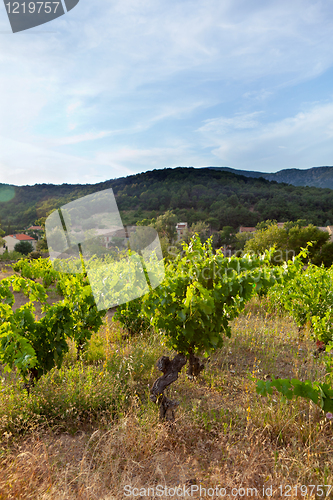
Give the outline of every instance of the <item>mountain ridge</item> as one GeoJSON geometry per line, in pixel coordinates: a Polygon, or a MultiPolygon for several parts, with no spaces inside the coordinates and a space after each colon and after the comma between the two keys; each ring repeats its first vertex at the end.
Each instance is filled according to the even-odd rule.
{"type": "Polygon", "coordinates": [[[326,166],[312,167],[308,169],[298,169],[294,168],[288,169],[283,169],[274,173],[269,173],[254,171],[250,171],[240,170],[229,167],[218,167],[210,166],[208,167],[202,167],[211,169],[224,171],[253,178],[258,178],[262,177],[266,180],[289,184],[296,186],[304,186],[333,189],[333,166],[326,166]]]}
{"type": "Polygon", "coordinates": [[[173,210],[178,219],[186,221],[191,224],[201,221],[207,223],[213,230],[219,230],[226,226],[236,228],[240,226],[254,226],[263,220],[274,219],[283,222],[290,220],[306,219],[310,223],[319,226],[330,225],[333,221],[333,190],[314,187],[295,186],[263,178],[259,173],[260,177],[254,178],[234,172],[207,168],[179,167],[155,170],[93,184],[65,184],[59,185],[45,184],[36,184],[32,186],[12,186],[10,190],[8,185],[0,184],[0,222],[7,234],[29,227],[39,218],[47,216],[50,212],[70,202],[92,193],[112,188],[124,225],[133,225],[146,218],[155,218],[169,210],[173,210]]]}

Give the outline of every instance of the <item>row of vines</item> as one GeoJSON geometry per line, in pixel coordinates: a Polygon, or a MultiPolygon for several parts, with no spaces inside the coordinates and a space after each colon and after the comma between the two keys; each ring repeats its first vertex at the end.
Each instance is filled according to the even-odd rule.
{"type": "MultiPolygon", "coordinates": [[[[165,388],[176,380],[181,369],[188,361],[188,375],[195,378],[204,367],[201,358],[209,356],[222,346],[224,337],[231,335],[230,323],[239,315],[248,301],[255,295],[266,296],[270,306],[276,311],[289,313],[301,329],[307,326],[318,346],[325,350],[328,377],[325,383],[305,381],[276,379],[257,382],[257,393],[266,395],[276,389],[289,399],[300,396],[310,399],[328,413],[333,411],[333,393],[331,377],[331,358],[329,354],[333,344],[333,268],[327,269],[309,264],[305,269],[304,262],[307,250],[303,250],[297,257],[281,266],[271,266],[271,252],[259,257],[251,255],[224,257],[221,251],[214,252],[210,241],[202,244],[198,236],[194,236],[174,261],[165,264],[165,277],[162,284],[153,289],[148,282],[149,291],[140,297],[119,305],[114,319],[118,320],[132,333],[151,327],[160,333],[162,343],[177,353],[171,361],[166,355],[158,360],[157,366],[164,374],[154,382],[151,392],[151,399],[159,403],[161,417],[166,417],[177,403],[168,399],[164,394],[165,388]]],[[[68,339],[74,340],[80,354],[93,332],[98,332],[107,310],[98,310],[86,275],[75,272],[62,273],[54,269],[50,261],[44,258],[33,261],[23,260],[14,265],[14,270],[19,272],[21,276],[12,276],[1,281],[0,294],[0,363],[7,371],[16,368],[28,386],[52,368],[61,366],[63,358],[68,349],[68,339]],[[26,303],[15,309],[15,292],[22,292],[27,298],[26,303]],[[56,292],[62,298],[53,304],[49,297],[56,292]],[[41,308],[36,314],[36,303],[41,308]]],[[[115,284],[121,274],[120,268],[113,278],[115,284]]],[[[138,275],[138,281],[142,282],[142,275],[138,275]]]]}
{"type": "Polygon", "coordinates": [[[54,270],[50,261],[45,259],[39,259],[34,261],[22,260],[13,265],[13,269],[21,274],[2,279],[0,290],[0,340],[1,344],[0,361],[6,371],[10,371],[15,367],[20,373],[26,383],[32,384],[48,371],[55,367],[60,368],[65,354],[68,350],[68,339],[74,340],[79,351],[90,338],[93,332],[97,332],[102,324],[105,311],[98,311],[87,279],[83,274],[64,274],[54,270]],[[26,296],[26,303],[15,309],[15,292],[22,293],[26,296]],[[56,302],[49,299],[56,293],[63,299],[56,302]],[[36,315],[36,305],[41,310],[36,315]]]}

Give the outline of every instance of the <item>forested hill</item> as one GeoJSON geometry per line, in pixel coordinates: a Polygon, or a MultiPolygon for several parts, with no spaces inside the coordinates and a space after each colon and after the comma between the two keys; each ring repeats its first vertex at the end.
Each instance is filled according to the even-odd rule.
{"type": "Polygon", "coordinates": [[[177,168],[151,171],[92,185],[58,185],[46,184],[18,187],[1,184],[0,192],[0,216],[3,229],[7,232],[17,231],[33,224],[37,218],[47,215],[49,211],[88,194],[112,187],[125,225],[133,224],[138,220],[155,217],[169,209],[176,213],[179,221],[196,222],[200,220],[208,222],[213,229],[219,229],[227,225],[237,228],[241,225],[252,226],[263,220],[274,219],[281,221],[304,219],[316,225],[333,224],[333,191],[329,189],[320,189],[312,187],[298,187],[270,181],[260,178],[252,178],[225,171],[210,169],[177,168]]]}
{"type": "Polygon", "coordinates": [[[321,167],[314,167],[302,170],[294,168],[282,170],[275,173],[266,173],[254,171],[246,171],[234,169],[227,167],[207,167],[211,169],[226,171],[249,177],[257,178],[262,177],[268,180],[290,184],[297,186],[310,186],[322,188],[328,188],[333,189],[333,166],[323,166],[321,167]]]}

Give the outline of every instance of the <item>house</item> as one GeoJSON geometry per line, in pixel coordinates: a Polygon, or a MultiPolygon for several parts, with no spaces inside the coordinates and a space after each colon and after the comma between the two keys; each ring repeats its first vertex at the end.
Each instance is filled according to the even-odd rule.
{"type": "MultiPolygon", "coordinates": [[[[127,241],[131,233],[135,232],[137,228],[136,226],[127,226],[126,228],[112,227],[104,229],[95,228],[91,230],[91,240],[108,249],[112,248],[114,246],[127,248],[128,241],[127,241]]],[[[76,233],[76,237],[80,240],[80,235],[82,238],[82,242],[86,239],[83,231],[76,233]]]]}
{"type": "Polygon", "coordinates": [[[186,234],[188,229],[188,225],[187,222],[178,222],[176,226],[177,238],[176,242],[177,241],[181,240],[185,235],[186,234]]]}
{"type": "Polygon", "coordinates": [[[6,241],[4,248],[0,248],[0,253],[3,254],[7,248],[9,252],[13,251],[16,244],[22,241],[27,241],[32,244],[33,249],[36,250],[36,247],[37,241],[33,238],[25,234],[12,234],[14,235],[9,235],[2,238],[6,241]]]}
{"type": "Polygon", "coordinates": [[[239,228],[239,232],[241,233],[248,232],[246,233],[251,233],[256,231],[256,228],[254,227],[246,227],[242,226],[239,228]]]}
{"type": "MultiPolygon", "coordinates": [[[[246,227],[242,226],[239,228],[239,232],[242,233],[246,232],[248,233],[252,233],[256,231],[256,228],[254,227],[246,227]]],[[[281,222],[277,222],[276,224],[278,228],[283,228],[285,223],[281,222]]]]}

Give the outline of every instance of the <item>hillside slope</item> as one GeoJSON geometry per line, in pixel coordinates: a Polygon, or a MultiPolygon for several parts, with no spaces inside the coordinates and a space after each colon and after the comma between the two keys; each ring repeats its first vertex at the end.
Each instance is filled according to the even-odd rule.
{"type": "Polygon", "coordinates": [[[2,226],[7,233],[30,226],[38,218],[47,215],[50,211],[85,195],[112,187],[125,225],[135,224],[137,220],[155,217],[168,210],[173,210],[177,215],[178,219],[192,223],[205,220],[214,230],[228,225],[236,228],[241,225],[254,226],[260,221],[268,219],[275,219],[279,221],[295,220],[302,218],[316,225],[325,225],[333,223],[333,191],[329,189],[320,189],[313,187],[297,187],[260,178],[253,178],[215,169],[179,168],[172,169],[160,169],[91,185],[58,185],[46,184],[30,186],[16,186],[0,185],[0,215],[2,226]]]}

